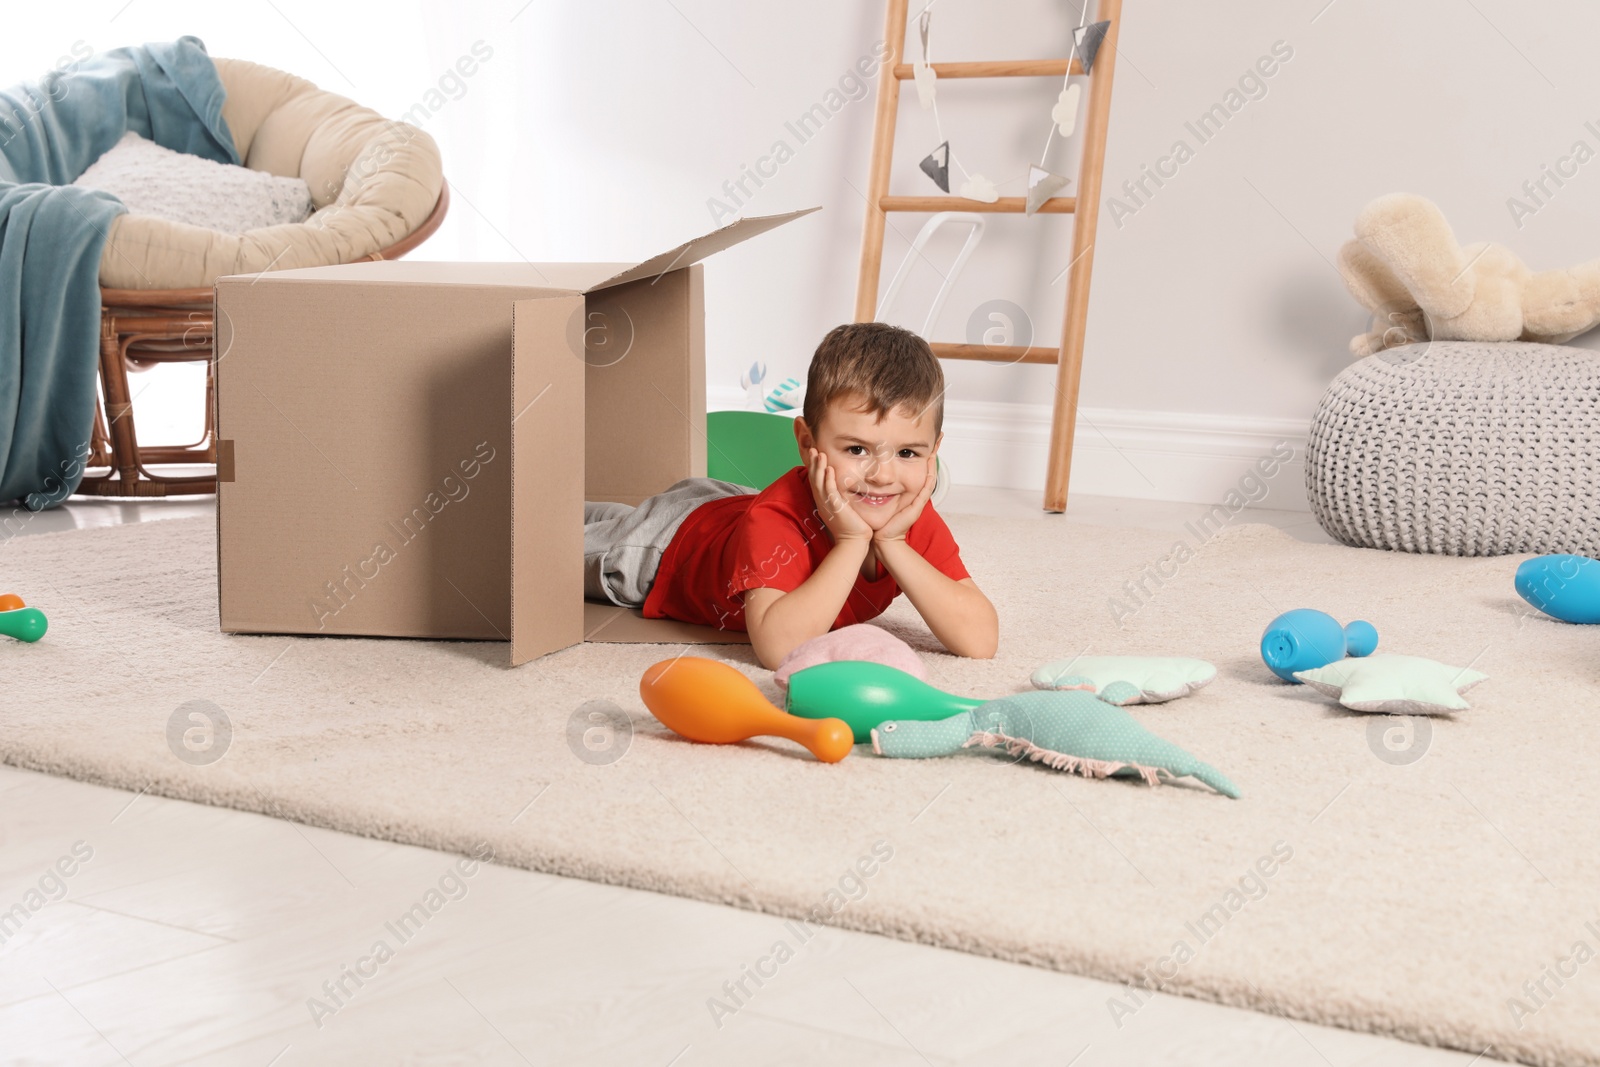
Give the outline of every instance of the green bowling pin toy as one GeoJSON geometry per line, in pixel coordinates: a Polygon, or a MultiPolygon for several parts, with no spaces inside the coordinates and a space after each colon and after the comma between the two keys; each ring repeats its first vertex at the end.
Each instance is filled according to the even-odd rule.
{"type": "Polygon", "coordinates": [[[44,636],[47,628],[46,616],[36,608],[23,607],[12,610],[0,611],[0,634],[30,643],[35,642],[44,636]]]}
{"type": "Polygon", "coordinates": [[[788,680],[787,712],[810,719],[839,718],[852,729],[856,743],[870,743],[872,730],[882,722],[893,720],[939,721],[972,710],[985,701],[960,697],[944,692],[903,671],[876,662],[843,660],[823,663],[793,673],[788,680]]]}

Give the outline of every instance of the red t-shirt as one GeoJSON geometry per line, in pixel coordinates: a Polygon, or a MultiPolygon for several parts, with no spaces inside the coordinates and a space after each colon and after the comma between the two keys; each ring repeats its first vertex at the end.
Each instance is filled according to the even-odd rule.
{"type": "MultiPolygon", "coordinates": [[[[793,592],[817,569],[834,544],[818,512],[804,466],[797,466],[758,494],[721,498],[700,505],[683,521],[661,559],[655,581],[641,609],[646,618],[671,618],[728,630],[746,631],[742,592],[761,587],[793,592]]],[[[958,580],[969,577],[949,528],[929,502],[906,534],[906,542],[946,576],[958,580]]],[[[855,583],[831,630],[879,616],[901,592],[885,567],[878,579],[869,580],[858,572],[855,583]]]]}

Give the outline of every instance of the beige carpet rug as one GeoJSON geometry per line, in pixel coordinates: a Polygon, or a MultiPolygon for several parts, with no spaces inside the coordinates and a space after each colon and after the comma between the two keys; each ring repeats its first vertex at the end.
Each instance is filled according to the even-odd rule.
{"type": "MultiPolygon", "coordinates": [[[[1600,746],[1600,632],[1529,615],[1510,585],[1516,559],[1450,559],[1306,545],[1261,525],[1226,529],[1181,565],[1165,559],[1188,529],[1159,534],[1027,519],[951,518],[969,567],[1001,612],[1001,655],[989,662],[941,655],[904,598],[880,621],[925,651],[935,685],[984,698],[1022,690],[1036,665],[1077,652],[1201,656],[1219,665],[1218,680],[1190,699],[1131,710],[1146,726],[1224,771],[1245,794],[1234,802],[1196,785],[1087,780],[978,753],[927,761],[887,761],[862,748],[839,765],[821,765],[787,742],[701,747],[669,735],[645,713],[635,688],[641,671],[679,648],[590,643],[508,671],[503,645],[225,636],[217,632],[212,524],[186,520],[14,539],[0,548],[0,591],[18,590],[51,615],[49,636],[31,647],[0,639],[0,755],[15,765],[463,853],[486,841],[506,863],[785,914],[1128,983],[1105,1010],[1126,1021],[1155,989],[1548,1066],[1600,1063],[1600,746]],[[1345,712],[1311,691],[1275,681],[1256,658],[1260,630],[1277,611],[1303,605],[1375,623],[1384,648],[1487,671],[1467,713],[1422,727],[1345,712]],[[232,723],[225,755],[207,765],[168,742],[174,714],[191,701],[211,701],[232,723]],[[592,700],[612,700],[631,716],[633,736],[612,763],[570,731],[575,712],[592,700]]],[[[701,646],[691,651],[729,660],[776,695],[747,646],[701,646]]]]}

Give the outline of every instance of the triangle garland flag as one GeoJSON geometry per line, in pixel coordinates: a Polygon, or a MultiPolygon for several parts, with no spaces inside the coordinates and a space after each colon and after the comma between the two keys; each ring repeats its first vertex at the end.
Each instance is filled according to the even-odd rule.
{"type": "Polygon", "coordinates": [[[1069,183],[1070,179],[1055,174],[1035,165],[1029,165],[1028,186],[1025,211],[1029,215],[1036,213],[1042,204],[1069,183]]]}
{"type": "Polygon", "coordinates": [[[1075,43],[1082,65],[1082,69],[1085,76],[1090,73],[1099,48],[1108,32],[1110,24],[1109,20],[1075,28],[1074,33],[1075,43]]]}
{"type": "Polygon", "coordinates": [[[949,193],[949,163],[950,157],[949,142],[945,141],[920,162],[919,166],[938,186],[944,193],[949,193]]]}

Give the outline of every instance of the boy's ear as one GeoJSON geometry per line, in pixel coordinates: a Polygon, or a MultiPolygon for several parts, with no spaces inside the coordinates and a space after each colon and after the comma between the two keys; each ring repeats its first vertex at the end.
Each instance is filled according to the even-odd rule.
{"type": "Polygon", "coordinates": [[[810,427],[806,423],[804,416],[797,416],[794,420],[794,431],[798,447],[802,456],[808,448],[815,447],[814,437],[810,427]]]}

